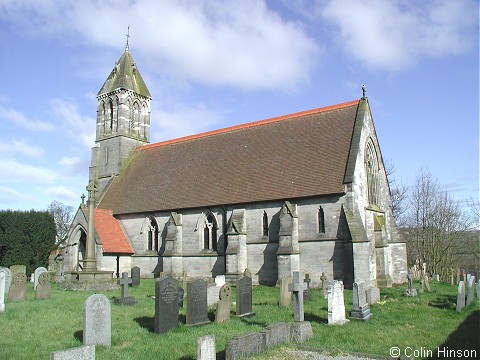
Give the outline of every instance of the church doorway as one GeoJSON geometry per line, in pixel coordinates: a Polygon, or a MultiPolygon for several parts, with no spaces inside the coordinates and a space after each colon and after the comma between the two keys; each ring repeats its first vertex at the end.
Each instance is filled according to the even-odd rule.
{"type": "Polygon", "coordinates": [[[87,235],[83,229],[80,229],[80,237],[78,243],[77,259],[77,263],[76,270],[78,271],[82,271],[83,269],[83,261],[86,255],[86,243],[87,235]]]}

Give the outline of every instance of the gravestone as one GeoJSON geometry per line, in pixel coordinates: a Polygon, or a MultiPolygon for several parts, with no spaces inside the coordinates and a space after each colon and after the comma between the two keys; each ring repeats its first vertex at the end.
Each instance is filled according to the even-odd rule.
{"type": "Polygon", "coordinates": [[[304,322],[293,322],[291,325],[290,337],[292,342],[296,342],[298,343],[303,342],[313,337],[313,331],[310,322],[306,321],[302,321],[304,322]]]}
{"type": "Polygon", "coordinates": [[[20,271],[13,273],[12,283],[9,292],[9,301],[14,302],[18,302],[25,301],[26,297],[26,275],[20,271]]]}
{"type": "Polygon", "coordinates": [[[4,272],[0,272],[0,313],[4,312],[5,310],[5,298],[6,280],[6,273],[4,272]]]}
{"type": "Polygon", "coordinates": [[[197,325],[205,324],[210,322],[208,318],[207,291],[207,282],[201,279],[196,279],[191,282],[187,283],[187,298],[186,321],[186,325],[190,326],[197,325]]]}
{"type": "Polygon", "coordinates": [[[99,345],[107,347],[111,347],[111,311],[109,299],[104,294],[93,294],[84,302],[83,319],[83,345],[99,345]]]}
{"type": "Polygon", "coordinates": [[[229,284],[224,284],[221,288],[219,294],[219,300],[217,304],[216,309],[215,322],[218,323],[226,322],[230,319],[231,301],[231,289],[229,284]]]}
{"type": "Polygon", "coordinates": [[[289,291],[292,291],[294,300],[293,302],[294,312],[294,322],[300,322],[304,321],[304,308],[303,297],[304,291],[306,287],[305,283],[303,281],[303,273],[298,271],[293,271],[293,283],[289,284],[289,291]]]}
{"type": "Polygon", "coordinates": [[[210,306],[217,304],[217,303],[219,300],[219,294],[221,287],[222,286],[213,285],[209,285],[211,286],[207,286],[207,305],[210,306]]]}
{"type": "Polygon", "coordinates": [[[35,278],[36,282],[38,279],[38,282],[35,291],[35,298],[36,300],[47,299],[51,297],[51,289],[50,276],[48,272],[43,272],[35,278]]]}
{"type": "Polygon", "coordinates": [[[465,288],[464,281],[461,280],[459,283],[457,291],[457,297],[456,310],[457,312],[461,312],[465,306],[465,288]]]}
{"type": "Polygon", "coordinates": [[[367,302],[366,298],[365,283],[362,281],[358,281],[353,284],[353,292],[352,290],[353,304],[352,310],[349,316],[353,319],[356,319],[364,321],[368,321],[371,317],[370,308],[367,302]]]}
{"type": "Polygon", "coordinates": [[[311,293],[310,284],[311,280],[309,274],[307,273],[306,272],[304,282],[306,283],[306,287],[304,291],[303,292],[303,300],[306,301],[310,301],[312,300],[311,293]]]}
{"type": "Polygon", "coordinates": [[[469,279],[467,286],[466,301],[465,307],[466,306],[467,307],[474,301],[475,295],[475,276],[471,276],[469,279]]]}
{"type": "Polygon", "coordinates": [[[121,296],[119,297],[115,297],[114,300],[114,304],[121,305],[133,305],[136,303],[136,299],[132,296],[128,296],[128,289],[129,285],[133,283],[132,279],[128,277],[128,273],[123,271],[122,275],[122,279],[121,277],[117,282],[121,287],[121,296]]]}
{"type": "Polygon", "coordinates": [[[55,277],[54,279],[56,283],[61,283],[65,281],[65,277],[63,274],[63,260],[64,260],[63,256],[59,254],[59,255],[56,256],[54,260],[55,264],[55,277]]]}
{"type": "Polygon", "coordinates": [[[164,333],[170,329],[178,326],[179,316],[179,308],[178,281],[169,276],[156,279],[155,298],[155,322],[154,331],[158,334],[164,333]]]}
{"type": "Polygon", "coordinates": [[[429,283],[428,275],[426,273],[424,276],[424,283],[423,281],[426,291],[429,292],[431,291],[429,283]]]}
{"type": "Polygon", "coordinates": [[[179,287],[178,290],[178,294],[179,308],[183,308],[184,301],[185,291],[183,288],[179,287]]]}
{"type": "Polygon", "coordinates": [[[411,270],[409,269],[407,274],[408,286],[406,290],[405,291],[405,295],[410,297],[414,297],[417,296],[417,292],[416,289],[414,289],[412,285],[413,283],[413,276],[411,270]]]}
{"type": "Polygon", "coordinates": [[[131,268],[131,277],[132,281],[131,286],[139,286],[140,284],[140,278],[141,272],[139,267],[138,266],[134,266],[136,267],[131,268]]]}
{"type": "Polygon", "coordinates": [[[252,277],[248,276],[249,272],[246,269],[244,275],[241,279],[236,280],[236,316],[241,317],[254,315],[255,314],[252,310],[252,277]]]}
{"type": "Polygon", "coordinates": [[[367,299],[367,301],[369,305],[374,304],[379,301],[380,301],[380,290],[378,287],[374,286],[367,289],[366,293],[367,299]]]}
{"type": "Polygon", "coordinates": [[[280,306],[287,307],[291,306],[292,298],[292,292],[288,290],[289,285],[292,281],[292,277],[291,276],[288,276],[281,278],[279,282],[280,290],[280,297],[279,302],[280,306]]]}
{"type": "Polygon", "coordinates": [[[216,355],[215,336],[213,335],[208,335],[197,338],[197,360],[214,360],[216,359],[216,355]]]}
{"type": "Polygon", "coordinates": [[[12,279],[12,273],[10,269],[8,268],[0,268],[0,272],[3,272],[5,275],[5,294],[8,294],[11,285],[12,279]]]}
{"type": "Polygon", "coordinates": [[[479,279],[476,284],[476,287],[477,299],[480,300],[480,279],[479,279]]]}
{"type": "Polygon", "coordinates": [[[265,344],[265,338],[263,333],[251,332],[253,333],[249,333],[236,336],[226,343],[225,348],[225,360],[235,360],[247,356],[259,353],[266,349],[265,344]]]}
{"type": "Polygon", "coordinates": [[[24,274],[26,277],[26,266],[24,265],[13,265],[9,267],[11,268],[10,269],[12,274],[12,277],[15,273],[20,272],[24,274]]]}
{"type": "Polygon", "coordinates": [[[440,275],[438,274],[433,274],[432,276],[432,280],[439,282],[440,280],[440,275]]]}
{"type": "Polygon", "coordinates": [[[460,281],[461,270],[458,268],[457,267],[456,280],[456,284],[458,285],[460,281]]]}
{"type": "Polygon", "coordinates": [[[466,276],[466,284],[468,284],[470,279],[472,275],[469,273],[467,273],[466,276]]]}
{"type": "Polygon", "coordinates": [[[327,298],[328,293],[327,290],[327,277],[326,277],[324,272],[322,272],[322,277],[321,275],[320,280],[322,281],[321,288],[321,292],[320,290],[321,295],[323,298],[327,298]]]}
{"type": "Polygon", "coordinates": [[[291,337],[290,330],[290,325],[283,322],[272,324],[266,327],[264,331],[265,343],[266,348],[279,345],[290,342],[290,335],[291,337]]]}
{"type": "Polygon", "coordinates": [[[56,351],[51,353],[50,360],[95,360],[95,345],[87,345],[63,350],[56,351]]]}
{"type": "Polygon", "coordinates": [[[38,284],[40,274],[41,274],[48,271],[45,267],[40,267],[36,268],[34,273],[33,276],[34,288],[35,290],[38,284]]]}
{"type": "Polygon", "coordinates": [[[334,280],[328,284],[328,325],[343,325],[348,321],[345,314],[344,295],[344,290],[343,281],[338,280],[334,280]]]}
{"type": "Polygon", "coordinates": [[[217,275],[215,278],[215,284],[216,286],[220,286],[220,287],[224,285],[225,285],[226,281],[225,275],[217,275]]]}

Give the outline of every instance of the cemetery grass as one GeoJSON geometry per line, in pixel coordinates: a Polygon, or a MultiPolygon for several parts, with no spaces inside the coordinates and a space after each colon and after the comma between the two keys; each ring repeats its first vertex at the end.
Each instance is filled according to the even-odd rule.
{"type": "MultiPolygon", "coordinates": [[[[327,300],[322,298],[317,289],[312,289],[313,301],[305,303],[305,320],[311,322],[314,334],[313,338],[298,346],[325,350],[331,353],[354,352],[389,356],[390,347],[421,349],[435,349],[442,346],[464,349],[478,349],[480,302],[474,299],[474,304],[460,313],[455,311],[456,287],[445,283],[431,282],[432,291],[410,299],[403,295],[405,285],[382,290],[381,301],[371,306],[372,318],[367,323],[353,320],[342,326],[327,326],[327,300]]],[[[196,359],[196,343],[199,336],[214,334],[216,339],[217,359],[223,359],[226,342],[236,335],[252,332],[261,332],[267,325],[279,322],[292,322],[294,309],[278,307],[279,287],[254,286],[253,306],[256,316],[241,319],[234,316],[236,305],[232,304],[231,321],[221,324],[214,324],[214,306],[209,309],[211,324],[195,327],[185,327],[185,308],[180,308],[180,326],[161,335],[154,334],[154,299],[155,285],[153,279],[142,279],[140,286],[129,289],[129,294],[137,299],[135,306],[118,306],[113,304],[113,297],[119,296],[120,290],[102,292],[111,300],[112,320],[112,348],[96,347],[96,359],[196,359]]],[[[51,352],[82,345],[83,317],[83,302],[95,292],[78,292],[61,290],[52,282],[52,297],[45,300],[34,300],[33,284],[27,283],[27,301],[18,303],[6,302],[6,311],[0,315],[0,359],[32,359],[49,358],[51,352]]],[[[291,343],[253,357],[259,359],[283,359],[292,358],[287,348],[297,346],[291,343]]],[[[347,318],[351,308],[351,291],[346,290],[345,295],[347,318]]],[[[235,291],[232,287],[232,297],[235,302],[235,291]]]]}

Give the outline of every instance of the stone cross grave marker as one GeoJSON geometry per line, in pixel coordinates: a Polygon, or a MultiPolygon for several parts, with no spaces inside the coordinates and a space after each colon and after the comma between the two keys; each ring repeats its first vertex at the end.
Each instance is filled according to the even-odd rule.
{"type": "Polygon", "coordinates": [[[34,285],[34,289],[36,289],[38,285],[39,280],[39,276],[43,273],[49,271],[44,267],[39,267],[35,269],[34,274],[34,280],[33,278],[34,285]]]}
{"type": "Polygon", "coordinates": [[[207,282],[202,279],[196,279],[191,282],[187,283],[187,298],[186,321],[186,325],[192,326],[197,325],[205,324],[210,322],[208,318],[207,293],[207,282]]]}
{"type": "Polygon", "coordinates": [[[333,280],[328,286],[328,325],[343,325],[348,321],[345,314],[344,295],[344,289],[343,282],[339,280],[333,280]]]}
{"type": "Polygon", "coordinates": [[[244,276],[237,280],[236,281],[236,315],[239,317],[250,316],[256,314],[252,310],[252,278],[248,274],[247,269],[244,276]]]}
{"type": "Polygon", "coordinates": [[[219,292],[219,301],[216,305],[216,309],[215,322],[218,323],[226,322],[230,319],[231,301],[231,289],[229,284],[224,284],[221,288],[219,292]]]}
{"type": "Polygon", "coordinates": [[[0,268],[0,272],[3,272],[5,275],[5,294],[8,294],[11,285],[12,279],[12,274],[10,269],[8,268],[0,268]]]}
{"type": "Polygon", "coordinates": [[[279,283],[280,289],[280,297],[279,302],[280,306],[287,307],[289,307],[291,303],[292,299],[292,293],[293,292],[289,291],[289,285],[292,281],[292,277],[290,276],[286,276],[282,278],[281,278],[279,283]]]}
{"type": "Polygon", "coordinates": [[[372,314],[370,312],[370,308],[367,302],[366,298],[365,283],[362,281],[358,281],[353,284],[353,289],[352,293],[353,301],[353,306],[350,315],[351,318],[360,320],[367,321],[371,318],[372,314]]]}
{"type": "Polygon", "coordinates": [[[465,307],[466,306],[467,307],[474,301],[475,297],[475,276],[472,275],[469,279],[467,286],[466,301],[465,307]]]}
{"type": "Polygon", "coordinates": [[[197,338],[197,360],[214,360],[216,359],[216,355],[215,336],[213,335],[208,335],[197,338]]]}
{"type": "Polygon", "coordinates": [[[306,287],[304,291],[303,292],[303,297],[304,301],[310,301],[312,300],[311,295],[310,283],[311,281],[310,277],[308,273],[305,274],[304,282],[306,283],[306,287]]]}
{"type": "Polygon", "coordinates": [[[462,279],[459,283],[457,291],[457,297],[456,310],[457,312],[461,312],[465,306],[465,284],[463,280],[462,279]]]}
{"type": "Polygon", "coordinates": [[[137,266],[136,266],[131,269],[131,277],[132,281],[131,286],[139,286],[140,284],[140,274],[141,272],[139,267],[137,266]]]}
{"type": "Polygon", "coordinates": [[[155,324],[154,331],[158,334],[164,333],[170,329],[178,326],[179,316],[179,308],[178,281],[168,276],[167,277],[163,277],[156,280],[155,297],[155,324]]]}
{"type": "Polygon", "coordinates": [[[128,296],[128,289],[129,285],[133,283],[132,279],[128,277],[128,273],[127,272],[123,272],[121,277],[117,282],[121,287],[121,297],[115,297],[114,299],[114,303],[118,305],[132,305],[136,303],[136,301],[134,297],[130,296],[128,296]]]}
{"type": "Polygon", "coordinates": [[[111,347],[111,309],[109,300],[104,294],[93,294],[84,302],[83,321],[83,345],[99,345],[107,347],[111,347]]]}
{"type": "Polygon", "coordinates": [[[303,297],[306,286],[303,280],[303,273],[298,271],[293,271],[293,283],[289,284],[289,290],[293,292],[294,302],[293,301],[294,311],[294,321],[300,322],[304,321],[304,310],[303,297]]]}
{"type": "Polygon", "coordinates": [[[25,301],[26,297],[26,277],[25,273],[21,272],[15,272],[13,275],[12,282],[9,293],[9,301],[14,302],[18,302],[25,301]]]}
{"type": "Polygon", "coordinates": [[[6,273],[4,272],[0,272],[0,313],[5,311],[5,298],[6,280],[6,273]]]}
{"type": "Polygon", "coordinates": [[[47,299],[51,297],[51,289],[50,276],[48,272],[41,272],[37,279],[37,276],[34,280],[38,281],[35,291],[35,298],[36,300],[47,299]]]}
{"type": "Polygon", "coordinates": [[[324,272],[322,272],[322,276],[320,278],[321,282],[322,280],[321,289],[321,295],[323,298],[327,298],[328,293],[327,290],[327,277],[326,277],[324,272]]]}
{"type": "Polygon", "coordinates": [[[413,275],[411,269],[408,269],[407,277],[408,283],[408,287],[405,291],[405,295],[410,297],[414,297],[417,296],[417,290],[412,287],[413,275]]]}

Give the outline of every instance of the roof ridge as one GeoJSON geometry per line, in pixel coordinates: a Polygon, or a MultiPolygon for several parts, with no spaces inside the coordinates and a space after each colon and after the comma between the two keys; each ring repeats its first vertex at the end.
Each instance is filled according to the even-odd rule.
{"type": "Polygon", "coordinates": [[[348,102],[307,110],[284,115],[257,121],[232,126],[228,127],[196,134],[149,144],[141,146],[135,149],[135,151],[146,150],[157,147],[206,137],[219,134],[231,132],[237,130],[249,128],[263,125],[297,117],[341,109],[358,104],[361,100],[354,100],[348,102]]]}

